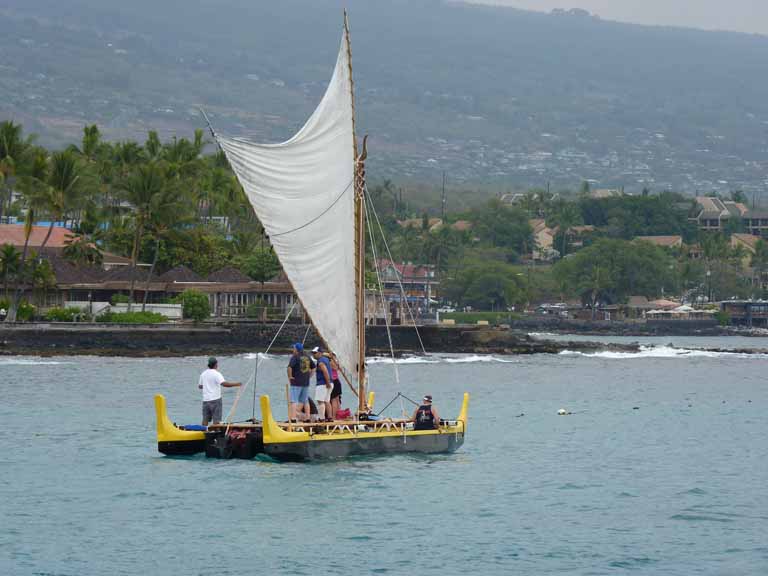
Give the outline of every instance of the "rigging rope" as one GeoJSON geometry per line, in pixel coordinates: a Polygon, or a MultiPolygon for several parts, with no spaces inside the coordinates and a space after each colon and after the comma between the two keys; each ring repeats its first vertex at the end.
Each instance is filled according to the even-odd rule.
{"type": "Polygon", "coordinates": [[[408,400],[413,403],[417,406],[419,405],[408,398],[400,392],[387,404],[387,405],[376,414],[382,415],[396,400],[400,399],[401,410],[406,417],[407,417],[402,400],[404,399],[408,400]]]}
{"type": "MultiPolygon", "coordinates": [[[[280,333],[287,322],[296,306],[297,300],[295,300],[287,314],[264,353],[262,354],[257,353],[256,366],[256,370],[252,378],[243,386],[238,389],[238,393],[229,412],[225,420],[228,424],[224,434],[227,435],[231,426],[230,418],[234,413],[240,398],[252,381],[254,384],[254,392],[256,387],[255,378],[257,369],[261,362],[267,355],[271,349],[280,333]]],[[[255,404],[255,393],[254,395],[254,406],[255,404]]]]}
{"type": "Polygon", "coordinates": [[[354,182],[354,178],[346,187],[326,209],[318,215],[304,224],[290,230],[282,232],[269,234],[270,238],[291,234],[309,226],[318,220],[331,210],[346,193],[350,188],[354,182]]]}
{"type": "MultiPolygon", "coordinates": [[[[400,385],[399,373],[395,357],[390,327],[388,314],[378,262],[376,251],[376,246],[371,226],[367,226],[371,243],[371,247],[377,279],[377,281],[383,309],[386,329],[394,369],[395,381],[398,386],[400,385]]],[[[369,211],[369,203],[364,196],[363,201],[367,219],[370,220],[369,211]]],[[[374,321],[375,319],[375,307],[374,305],[374,321]]]]}
{"type": "MultiPolygon", "coordinates": [[[[426,355],[426,351],[413,314],[407,299],[401,279],[400,274],[396,274],[401,293],[401,297],[404,301],[419,341],[422,353],[426,355]]],[[[374,205],[371,201],[371,210],[374,216],[390,262],[394,265],[394,261],[389,247],[379,218],[374,205]]],[[[366,195],[370,200],[370,195],[366,183],[365,190],[366,195]]]]}
{"type": "Polygon", "coordinates": [[[403,398],[407,400],[416,406],[420,406],[421,405],[417,402],[413,400],[402,394],[400,394],[403,398]]]}

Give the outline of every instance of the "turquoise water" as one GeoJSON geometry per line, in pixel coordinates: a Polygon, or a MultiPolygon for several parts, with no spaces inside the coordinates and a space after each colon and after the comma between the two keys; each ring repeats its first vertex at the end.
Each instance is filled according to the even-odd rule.
{"type": "MultiPolygon", "coordinates": [[[[167,395],[171,418],[181,423],[198,421],[199,403],[196,379],[204,359],[0,358],[3,392],[0,415],[5,425],[5,448],[0,456],[0,574],[26,575],[349,574],[665,574],[768,574],[768,392],[765,357],[644,355],[629,357],[542,356],[522,358],[455,357],[400,364],[401,390],[412,398],[431,391],[442,416],[455,417],[464,390],[472,393],[466,445],[453,455],[371,458],[310,464],[163,457],[156,452],[152,395],[159,391],[167,395]],[[561,406],[574,413],[568,417],[555,415],[561,406]]],[[[261,365],[258,390],[282,399],[285,357],[271,357],[261,365]]],[[[380,408],[395,394],[391,365],[379,362],[371,365],[380,408]]],[[[220,359],[222,371],[229,379],[248,379],[254,360],[242,356],[220,359]]],[[[241,399],[236,418],[250,417],[250,394],[241,399]]],[[[225,395],[225,408],[231,407],[236,391],[225,395]]]]}

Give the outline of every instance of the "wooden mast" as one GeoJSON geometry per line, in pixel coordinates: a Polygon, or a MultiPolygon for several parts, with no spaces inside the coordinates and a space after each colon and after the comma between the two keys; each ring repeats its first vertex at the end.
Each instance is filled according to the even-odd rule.
{"type": "Polygon", "coordinates": [[[344,28],[348,62],[349,84],[351,98],[354,162],[354,212],[355,224],[354,229],[355,241],[355,277],[356,311],[358,338],[357,374],[358,380],[358,411],[363,413],[367,408],[365,393],[366,382],[365,353],[366,348],[365,339],[365,213],[364,200],[365,180],[364,157],[358,155],[358,148],[356,139],[355,116],[354,82],[352,72],[351,45],[347,10],[344,10],[344,28]]]}

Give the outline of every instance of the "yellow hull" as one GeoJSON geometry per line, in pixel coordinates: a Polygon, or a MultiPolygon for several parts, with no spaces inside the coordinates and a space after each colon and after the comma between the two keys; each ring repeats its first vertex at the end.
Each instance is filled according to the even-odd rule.
{"type": "MultiPolygon", "coordinates": [[[[469,394],[465,394],[459,416],[455,421],[444,421],[436,430],[415,430],[409,420],[345,421],[307,425],[278,422],[273,418],[269,396],[261,396],[262,423],[242,425],[210,427],[209,432],[185,430],[177,426],[168,418],[165,398],[161,395],[155,395],[158,451],[168,455],[187,455],[205,451],[207,455],[217,457],[230,457],[231,451],[221,451],[220,446],[229,447],[230,431],[240,435],[241,442],[248,437],[248,448],[236,457],[252,457],[257,452],[263,452],[279,460],[307,460],[409,452],[426,453],[452,452],[463,444],[466,427],[469,394]]],[[[373,404],[372,393],[368,403],[373,404]]]]}
{"type": "Polygon", "coordinates": [[[465,393],[459,418],[441,425],[437,430],[414,430],[410,422],[403,420],[393,420],[338,422],[323,428],[323,432],[314,433],[312,426],[302,430],[301,425],[296,425],[297,431],[287,430],[274,420],[268,396],[261,396],[264,453],[281,460],[308,460],[330,458],[339,458],[356,455],[369,455],[411,452],[424,453],[452,452],[462,445],[465,434],[469,394],[465,393]]]}
{"type": "Polygon", "coordinates": [[[194,431],[184,430],[175,425],[168,417],[165,397],[159,394],[154,396],[157,425],[157,434],[158,450],[162,453],[169,455],[187,455],[205,451],[205,433],[201,431],[194,431]]]}

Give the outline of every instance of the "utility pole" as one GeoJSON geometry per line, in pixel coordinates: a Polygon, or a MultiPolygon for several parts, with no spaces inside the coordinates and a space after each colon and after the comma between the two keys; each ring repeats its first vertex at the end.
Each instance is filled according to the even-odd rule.
{"type": "MultiPolygon", "coordinates": [[[[446,179],[445,170],[442,173],[442,183],[441,206],[441,217],[443,222],[442,226],[445,226],[446,200],[446,194],[445,187],[446,179]]],[[[439,284],[441,280],[440,268],[442,252],[442,236],[438,234],[439,243],[434,276],[439,284]]],[[[436,319],[439,323],[439,313],[436,311],[436,319]]]]}
{"type": "Polygon", "coordinates": [[[445,219],[446,205],[446,192],[445,188],[446,180],[446,175],[444,170],[442,173],[442,184],[441,207],[441,216],[443,220],[445,219]]]}

